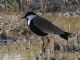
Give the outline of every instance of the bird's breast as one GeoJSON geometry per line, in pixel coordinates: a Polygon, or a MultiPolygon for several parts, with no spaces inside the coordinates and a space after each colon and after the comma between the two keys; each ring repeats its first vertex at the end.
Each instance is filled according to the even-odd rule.
{"type": "Polygon", "coordinates": [[[48,34],[46,33],[45,33],[39,29],[39,28],[34,25],[33,20],[32,20],[29,25],[29,27],[33,33],[34,33],[40,36],[46,36],[48,34]]]}

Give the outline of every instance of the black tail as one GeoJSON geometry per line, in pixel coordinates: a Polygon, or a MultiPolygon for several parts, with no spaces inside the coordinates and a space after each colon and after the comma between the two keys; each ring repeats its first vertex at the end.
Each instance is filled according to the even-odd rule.
{"type": "Polygon", "coordinates": [[[62,37],[64,39],[68,40],[68,38],[70,35],[70,33],[66,32],[63,34],[59,34],[61,38],[62,37]]]}

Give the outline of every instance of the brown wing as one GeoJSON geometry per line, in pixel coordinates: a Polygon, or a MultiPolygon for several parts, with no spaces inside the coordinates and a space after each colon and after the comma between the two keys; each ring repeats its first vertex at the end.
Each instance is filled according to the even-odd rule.
{"type": "Polygon", "coordinates": [[[65,32],[59,28],[58,27],[47,20],[41,17],[37,17],[39,18],[34,18],[35,21],[33,21],[34,25],[41,30],[46,33],[54,33],[63,34],[65,32]]]}

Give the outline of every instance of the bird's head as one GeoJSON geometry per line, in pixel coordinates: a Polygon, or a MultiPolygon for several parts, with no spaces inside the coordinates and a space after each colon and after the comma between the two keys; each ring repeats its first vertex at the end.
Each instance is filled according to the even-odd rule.
{"type": "Polygon", "coordinates": [[[37,15],[38,14],[36,14],[33,12],[28,12],[21,18],[26,18],[28,20],[33,17],[37,15]]]}

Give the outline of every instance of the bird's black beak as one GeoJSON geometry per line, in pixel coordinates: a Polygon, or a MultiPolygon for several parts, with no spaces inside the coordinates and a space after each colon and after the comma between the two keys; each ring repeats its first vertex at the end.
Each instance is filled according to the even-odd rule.
{"type": "Polygon", "coordinates": [[[22,17],[20,18],[22,19],[26,17],[24,16],[22,17]]]}
{"type": "Polygon", "coordinates": [[[24,18],[27,19],[28,21],[28,18],[25,18],[25,16],[21,17],[21,19],[25,19],[24,18]]]}

